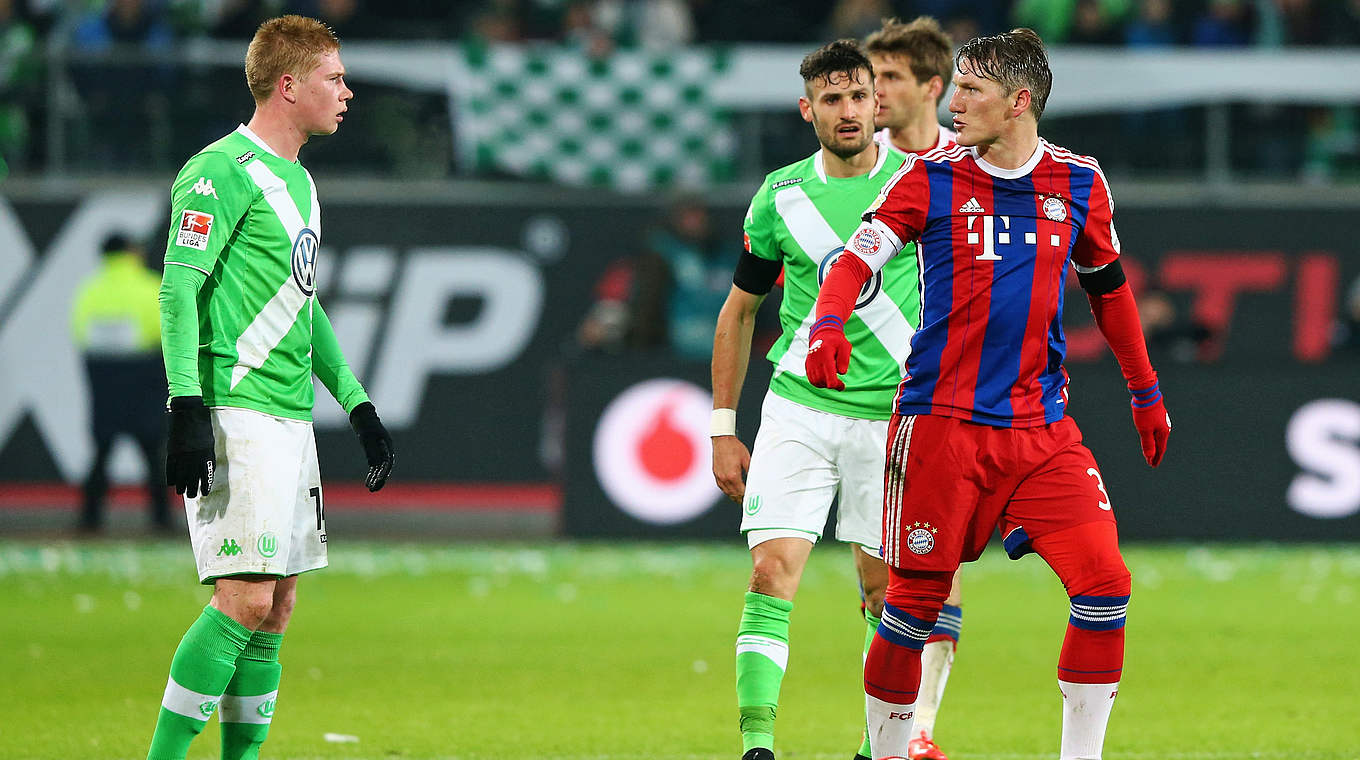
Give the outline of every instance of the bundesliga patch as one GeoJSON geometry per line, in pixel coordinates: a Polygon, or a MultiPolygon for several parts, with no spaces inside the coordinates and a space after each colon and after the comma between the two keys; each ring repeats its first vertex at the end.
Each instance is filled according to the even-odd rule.
{"type": "Polygon", "coordinates": [[[875,229],[868,227],[860,230],[855,236],[852,241],[852,247],[858,253],[865,255],[874,255],[879,251],[882,245],[882,239],[880,233],[875,229]]]}
{"type": "Polygon", "coordinates": [[[1048,219],[1058,222],[1066,221],[1067,216],[1067,210],[1066,205],[1061,198],[1054,196],[1050,196],[1043,201],[1043,212],[1048,219]]]}
{"type": "Polygon", "coordinates": [[[213,215],[202,212],[190,210],[185,210],[181,218],[176,239],[176,245],[195,249],[201,251],[206,251],[208,241],[213,221],[213,215]]]}

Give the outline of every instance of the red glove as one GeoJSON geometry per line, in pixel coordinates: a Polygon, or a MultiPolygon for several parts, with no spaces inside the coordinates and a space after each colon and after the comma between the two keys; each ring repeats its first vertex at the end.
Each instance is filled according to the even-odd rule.
{"type": "Polygon", "coordinates": [[[1133,421],[1138,432],[1144,457],[1150,466],[1158,467],[1166,451],[1171,425],[1169,414],[1165,408],[1158,384],[1154,379],[1153,385],[1140,389],[1130,388],[1132,396],[1131,402],[1133,421]]]}
{"type": "Polygon", "coordinates": [[[817,320],[813,325],[809,338],[809,348],[805,363],[805,369],[809,382],[816,387],[844,390],[845,386],[837,375],[848,372],[851,350],[851,346],[844,334],[843,320],[834,315],[827,315],[817,320]]]}

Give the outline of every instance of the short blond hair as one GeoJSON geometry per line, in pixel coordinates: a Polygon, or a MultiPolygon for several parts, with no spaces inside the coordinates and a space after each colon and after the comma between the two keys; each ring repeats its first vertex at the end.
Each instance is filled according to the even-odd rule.
{"type": "Polygon", "coordinates": [[[245,73],[248,86],[256,102],[263,103],[272,95],[278,79],[286,73],[303,79],[317,68],[321,55],[339,50],[341,44],[332,29],[316,19],[295,15],[286,15],[265,21],[258,28],[248,48],[245,59],[245,73]]]}

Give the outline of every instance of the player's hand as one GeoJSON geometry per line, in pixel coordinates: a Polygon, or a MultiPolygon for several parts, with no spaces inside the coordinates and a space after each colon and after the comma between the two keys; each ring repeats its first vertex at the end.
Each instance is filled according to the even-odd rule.
{"type": "Polygon", "coordinates": [[[730,435],[712,437],[713,461],[713,473],[718,486],[728,498],[740,505],[744,498],[745,485],[744,480],[749,469],[751,456],[748,448],[736,436],[730,435]]]}
{"type": "Polygon", "coordinates": [[[1166,452],[1171,425],[1169,414],[1166,410],[1158,384],[1154,382],[1151,386],[1140,389],[1130,389],[1132,394],[1131,404],[1133,420],[1140,437],[1141,446],[1145,459],[1150,466],[1157,468],[1166,452]]]}
{"type": "Polygon", "coordinates": [[[809,382],[816,387],[844,390],[845,385],[838,375],[848,372],[851,349],[851,345],[846,338],[841,320],[833,315],[829,315],[817,320],[809,336],[809,349],[804,365],[809,382]]]}
{"type": "Polygon", "coordinates": [[[205,407],[201,396],[171,398],[169,406],[169,431],[166,467],[166,484],[175,488],[177,494],[182,494],[189,498],[196,498],[211,491],[215,470],[214,437],[209,409],[205,407]]]}
{"type": "Polygon", "coordinates": [[[354,408],[349,415],[352,427],[360,439],[369,467],[365,482],[366,486],[370,492],[376,492],[382,488],[391,472],[394,460],[394,450],[392,438],[384,427],[371,402],[363,402],[354,408]]]}

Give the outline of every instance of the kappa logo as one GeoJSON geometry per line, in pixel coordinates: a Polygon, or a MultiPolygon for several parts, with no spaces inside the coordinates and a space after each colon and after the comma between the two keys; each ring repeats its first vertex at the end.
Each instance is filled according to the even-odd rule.
{"type": "Polygon", "coordinates": [[[191,187],[190,192],[206,196],[210,196],[216,199],[220,199],[213,185],[213,181],[205,177],[200,177],[195,184],[191,187]]]}
{"type": "Polygon", "coordinates": [[[981,214],[985,213],[985,209],[980,204],[975,197],[970,197],[970,199],[958,209],[958,212],[964,214],[981,214]]]}
{"type": "Polygon", "coordinates": [[[202,251],[206,251],[214,218],[212,214],[186,209],[182,214],[178,229],[176,240],[176,245],[202,251]]]}
{"type": "Polygon", "coordinates": [[[243,165],[248,162],[254,158],[256,154],[252,151],[247,151],[247,152],[235,158],[238,164],[243,165]]]}
{"type": "Polygon", "coordinates": [[[243,551],[235,539],[224,539],[222,545],[219,549],[216,556],[228,556],[228,557],[240,555],[243,551]]]}
{"type": "Polygon", "coordinates": [[[802,177],[796,177],[782,180],[772,183],[771,188],[772,190],[776,190],[788,186],[804,182],[802,177]]]}

